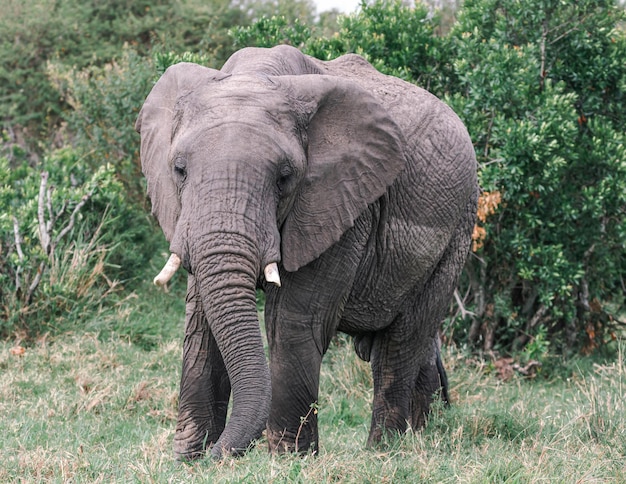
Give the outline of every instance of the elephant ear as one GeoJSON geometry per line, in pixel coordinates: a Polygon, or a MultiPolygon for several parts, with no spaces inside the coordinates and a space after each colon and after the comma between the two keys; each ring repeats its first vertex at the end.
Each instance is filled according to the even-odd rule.
{"type": "Polygon", "coordinates": [[[195,90],[207,88],[213,82],[229,76],[216,70],[189,63],[179,63],[168,68],[154,86],[144,103],[135,124],[135,129],[141,136],[141,145],[140,154],[142,170],[147,180],[148,193],[152,204],[152,212],[156,217],[169,243],[172,239],[181,208],[177,188],[172,177],[172,168],[170,162],[170,152],[175,126],[175,105],[180,98],[195,90]]]}
{"type": "Polygon", "coordinates": [[[343,233],[354,225],[356,218],[373,202],[382,196],[405,166],[404,139],[400,129],[379,101],[355,82],[344,78],[321,75],[281,76],[277,82],[286,87],[295,104],[304,107],[307,166],[304,180],[281,229],[283,266],[289,271],[294,271],[312,261],[340,239],[343,233]]]}

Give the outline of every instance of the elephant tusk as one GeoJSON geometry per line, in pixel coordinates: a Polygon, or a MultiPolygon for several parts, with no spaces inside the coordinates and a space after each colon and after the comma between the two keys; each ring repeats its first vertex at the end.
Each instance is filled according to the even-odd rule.
{"type": "Polygon", "coordinates": [[[176,254],[172,253],[163,268],[158,275],[154,278],[153,283],[159,287],[165,286],[174,275],[179,268],[181,264],[181,260],[176,254]]]}
{"type": "Polygon", "coordinates": [[[274,262],[269,264],[265,267],[264,272],[265,278],[267,282],[272,283],[281,288],[281,282],[277,264],[278,263],[274,262]]]}

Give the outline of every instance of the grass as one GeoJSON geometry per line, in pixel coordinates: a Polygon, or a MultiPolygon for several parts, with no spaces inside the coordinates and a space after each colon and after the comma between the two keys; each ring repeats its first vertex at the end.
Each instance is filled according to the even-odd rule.
{"type": "Polygon", "coordinates": [[[321,386],[320,417],[321,451],[319,457],[269,456],[264,441],[242,458],[215,462],[207,459],[189,465],[176,463],[170,448],[175,424],[181,349],[182,313],[169,338],[155,337],[149,343],[126,336],[67,335],[51,341],[42,340],[19,355],[13,343],[0,343],[0,482],[224,482],[302,482],[442,482],[455,483],[512,482],[626,482],[626,410],[623,396],[626,390],[626,368],[621,352],[614,361],[600,363],[583,359],[560,368],[553,378],[539,377],[532,381],[516,377],[506,382],[499,380],[485,363],[449,349],[444,358],[449,369],[454,406],[446,410],[437,404],[425,430],[418,433],[409,432],[383,450],[365,449],[370,416],[371,388],[368,366],[355,357],[348,339],[340,338],[325,358],[321,386]]]}

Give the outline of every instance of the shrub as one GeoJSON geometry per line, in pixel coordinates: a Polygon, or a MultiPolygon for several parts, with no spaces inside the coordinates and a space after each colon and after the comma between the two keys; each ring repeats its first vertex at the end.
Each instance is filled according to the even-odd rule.
{"type": "Polygon", "coordinates": [[[499,204],[480,221],[479,244],[467,268],[468,297],[475,315],[467,336],[487,350],[520,348],[536,335],[548,333],[558,347],[578,347],[588,351],[611,340],[623,301],[624,247],[626,243],[626,125],[623,107],[626,67],[623,62],[626,36],[616,27],[624,12],[612,2],[585,1],[567,5],[557,1],[518,2],[505,0],[467,0],[450,39],[455,43],[458,83],[448,101],[463,118],[476,145],[484,198],[498,194],[499,204]]]}
{"type": "Polygon", "coordinates": [[[3,1],[0,22],[0,123],[20,133],[31,149],[37,148],[41,154],[46,150],[36,142],[49,137],[57,130],[59,118],[68,107],[58,95],[46,75],[47,62],[52,61],[81,70],[89,66],[104,66],[120,56],[124,46],[129,46],[145,56],[155,45],[167,50],[193,50],[207,54],[219,64],[233,52],[227,32],[229,26],[247,24],[250,13],[229,0],[146,0],[127,2],[112,0],[97,2],[39,0],[3,1]]]}
{"type": "Polygon", "coordinates": [[[24,162],[16,169],[11,168],[6,157],[0,158],[0,205],[7,208],[0,216],[0,329],[0,337],[17,334],[22,338],[71,330],[85,322],[83,316],[96,317],[113,304],[121,287],[120,278],[136,276],[141,267],[142,257],[127,251],[131,246],[128,240],[143,236],[148,222],[137,218],[137,214],[125,204],[125,190],[117,180],[111,166],[103,166],[93,172],[86,168],[74,150],[65,149],[51,153],[36,170],[24,162]]]}
{"type": "Polygon", "coordinates": [[[66,124],[66,134],[70,136],[75,149],[82,154],[84,163],[93,170],[104,164],[110,164],[116,168],[119,178],[128,190],[130,201],[143,203],[145,190],[143,184],[139,162],[139,137],[134,128],[135,121],[144,100],[156,79],[156,73],[150,58],[140,57],[134,50],[127,48],[118,59],[101,67],[92,66],[82,69],[68,68],[58,63],[49,63],[48,74],[64,101],[72,108],[63,114],[66,124]]]}

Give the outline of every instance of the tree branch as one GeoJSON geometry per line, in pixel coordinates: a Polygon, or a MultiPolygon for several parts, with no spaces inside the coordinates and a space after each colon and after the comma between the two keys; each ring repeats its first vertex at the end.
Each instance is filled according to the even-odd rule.
{"type": "Polygon", "coordinates": [[[461,312],[461,315],[464,320],[467,315],[473,316],[476,316],[476,314],[466,309],[464,305],[464,301],[461,299],[460,294],[457,287],[454,292],[454,297],[458,307],[461,312]]]}
{"type": "Polygon", "coordinates": [[[24,256],[21,245],[21,237],[19,227],[19,223],[18,219],[14,216],[13,216],[14,238],[15,236],[16,249],[20,263],[24,260],[24,256]]]}
{"type": "Polygon", "coordinates": [[[69,232],[71,231],[75,223],[75,216],[91,197],[93,195],[93,191],[83,196],[79,203],[75,206],[68,223],[61,231],[54,240],[53,245],[52,243],[54,249],[60,240],[69,232]]]}
{"type": "Polygon", "coordinates": [[[540,90],[543,92],[546,75],[546,42],[548,33],[548,29],[547,20],[542,23],[542,31],[540,45],[540,55],[541,59],[540,72],[540,90]]]}
{"type": "Polygon", "coordinates": [[[16,249],[20,263],[16,269],[15,278],[15,292],[19,293],[21,289],[21,284],[20,275],[22,267],[22,263],[24,259],[24,256],[21,245],[21,237],[19,227],[19,223],[16,217],[13,215],[13,222],[14,234],[16,249]]]}
{"type": "Polygon", "coordinates": [[[35,291],[41,280],[43,273],[45,269],[45,263],[42,261],[39,266],[36,275],[31,284],[28,291],[26,299],[26,304],[29,305],[32,301],[32,297],[35,291]]]}
{"type": "Polygon", "coordinates": [[[38,206],[37,211],[39,230],[39,238],[41,246],[45,254],[49,256],[50,248],[50,236],[45,218],[46,191],[48,178],[48,172],[41,172],[41,180],[38,199],[38,206]]]}

